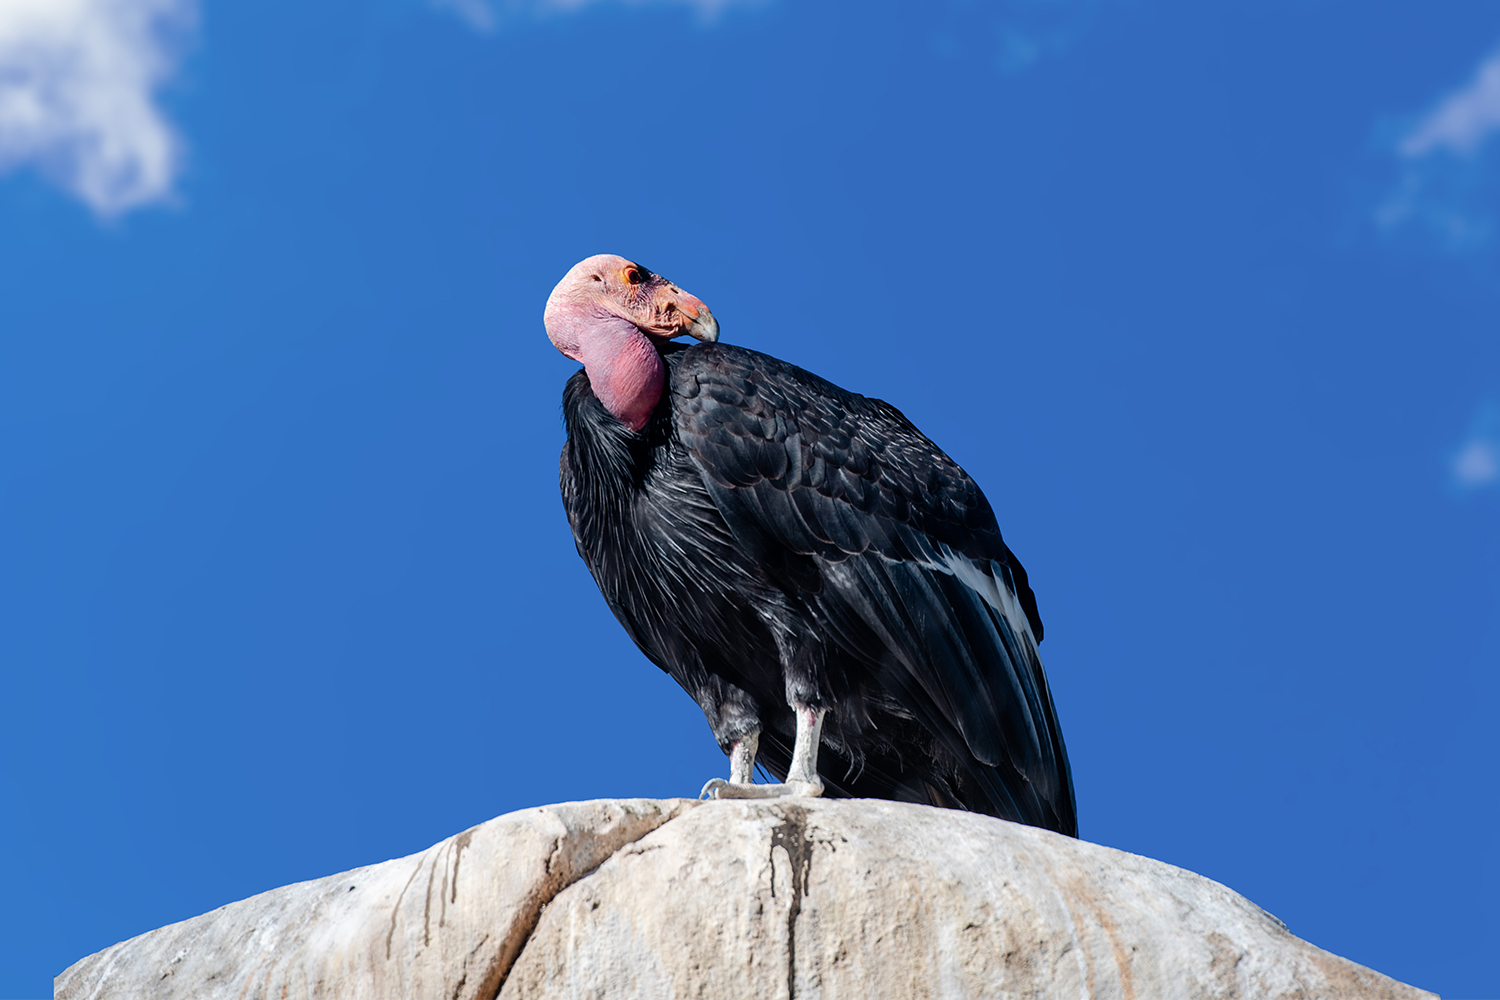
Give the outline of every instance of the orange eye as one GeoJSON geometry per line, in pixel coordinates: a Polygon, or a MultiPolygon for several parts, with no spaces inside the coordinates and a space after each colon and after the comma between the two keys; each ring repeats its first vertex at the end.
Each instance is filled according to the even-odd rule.
{"type": "Polygon", "coordinates": [[[640,284],[643,279],[639,270],[635,268],[628,268],[625,272],[625,279],[632,285],[640,284]]]}

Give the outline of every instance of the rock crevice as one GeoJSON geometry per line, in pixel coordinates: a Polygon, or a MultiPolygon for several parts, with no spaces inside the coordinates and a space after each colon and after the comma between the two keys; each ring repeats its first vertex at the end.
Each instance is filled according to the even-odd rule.
{"type": "Polygon", "coordinates": [[[76,963],[55,979],[55,1000],[153,997],[157,1000],[245,1000],[290,996],[315,998],[431,998],[435,1000],[494,1000],[548,902],[617,852],[698,803],[691,800],[609,800],[548,806],[509,814],[467,830],[418,854],[267,892],[120,943],[76,963]]]}

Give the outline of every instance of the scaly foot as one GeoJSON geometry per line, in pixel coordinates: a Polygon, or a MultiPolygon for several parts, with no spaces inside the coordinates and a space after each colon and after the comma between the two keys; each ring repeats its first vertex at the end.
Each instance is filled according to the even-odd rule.
{"type": "Polygon", "coordinates": [[[707,783],[700,793],[699,799],[743,799],[797,797],[820,797],[825,787],[820,781],[794,781],[776,784],[734,783],[721,778],[714,778],[707,783]]]}

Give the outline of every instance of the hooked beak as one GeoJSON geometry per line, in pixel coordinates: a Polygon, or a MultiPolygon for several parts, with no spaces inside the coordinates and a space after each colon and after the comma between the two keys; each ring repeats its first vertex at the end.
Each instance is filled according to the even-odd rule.
{"type": "Polygon", "coordinates": [[[642,330],[654,336],[669,339],[686,334],[702,342],[715,343],[719,335],[719,325],[709,309],[700,299],[671,284],[664,284],[654,298],[650,315],[644,323],[637,322],[642,330]]]}
{"type": "Polygon", "coordinates": [[[713,343],[717,342],[719,334],[719,326],[709,309],[700,302],[697,314],[684,332],[702,342],[713,343]]]}

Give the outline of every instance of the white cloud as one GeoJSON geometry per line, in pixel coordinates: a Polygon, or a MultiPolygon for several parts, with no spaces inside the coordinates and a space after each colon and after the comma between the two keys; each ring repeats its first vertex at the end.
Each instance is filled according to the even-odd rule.
{"type": "Polygon", "coordinates": [[[946,58],[974,55],[992,59],[996,69],[1006,75],[1018,75],[1028,71],[1043,61],[1069,53],[1091,30],[1114,0],[965,0],[930,7],[935,22],[931,35],[931,44],[936,53],[946,58]]]}
{"type": "Polygon", "coordinates": [[[1440,100],[1433,109],[1402,131],[1392,146],[1400,164],[1398,177],[1374,212],[1376,227],[1388,237],[1410,232],[1449,252],[1472,253],[1490,246],[1497,228],[1496,158],[1486,141],[1500,131],[1500,51],[1481,63],[1468,84],[1440,100]]]}
{"type": "Polygon", "coordinates": [[[1486,138],[1500,127],[1500,53],[1496,53],[1480,65],[1471,83],[1446,98],[1402,139],[1398,151],[1407,158],[1426,156],[1436,150],[1442,149],[1462,155],[1472,155],[1486,138]]]}
{"type": "Polygon", "coordinates": [[[1453,484],[1463,490],[1481,489],[1500,482],[1500,406],[1492,400],[1484,403],[1478,408],[1466,439],[1451,457],[1450,469],[1453,484]]]}
{"type": "MultiPolygon", "coordinates": [[[[434,7],[451,11],[477,31],[486,32],[493,30],[500,21],[515,16],[535,16],[553,13],[572,13],[608,0],[429,0],[434,7]]],[[[730,6],[738,4],[753,4],[760,0],[615,0],[630,6],[667,5],[692,8],[704,17],[712,18],[730,6]]]]}
{"type": "MultiPolygon", "coordinates": [[[[677,5],[692,7],[705,14],[710,15],[716,14],[738,0],[666,0],[677,5]]],[[[540,0],[534,5],[539,8],[568,12],[575,11],[599,2],[599,0],[540,0]]],[[[625,0],[633,6],[648,2],[660,3],[664,0],[625,0]]]]}
{"type": "Polygon", "coordinates": [[[0,0],[0,170],[30,164],[106,216],[169,197],[181,162],[181,143],[152,98],[174,68],[171,33],[191,24],[195,0],[0,0]]]}
{"type": "Polygon", "coordinates": [[[1494,481],[1500,474],[1500,464],[1497,460],[1495,445],[1491,442],[1480,440],[1472,440],[1465,445],[1454,458],[1453,469],[1455,480],[1459,485],[1471,487],[1483,485],[1494,481]]]}
{"type": "Polygon", "coordinates": [[[485,0],[432,0],[433,6],[451,11],[475,30],[482,33],[493,30],[495,23],[495,15],[493,10],[485,0]]]}

